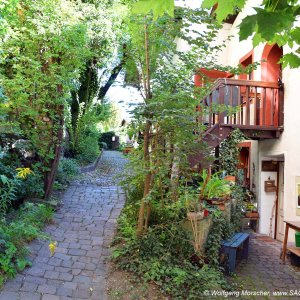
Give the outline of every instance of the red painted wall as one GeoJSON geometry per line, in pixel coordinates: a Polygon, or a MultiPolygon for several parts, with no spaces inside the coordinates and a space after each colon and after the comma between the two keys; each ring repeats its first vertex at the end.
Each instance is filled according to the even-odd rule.
{"type": "MultiPolygon", "coordinates": [[[[253,50],[252,50],[244,56],[239,60],[239,62],[243,67],[247,67],[249,65],[253,63],[253,50]]],[[[241,74],[239,75],[239,79],[245,79],[243,80],[253,79],[253,77],[252,73],[250,74],[241,74]]]]}
{"type": "MultiPolygon", "coordinates": [[[[276,44],[274,45],[266,45],[263,52],[262,56],[262,60],[266,60],[261,65],[261,80],[271,82],[277,82],[280,77],[281,79],[281,66],[278,62],[282,56],[283,52],[281,48],[276,44]]],[[[266,125],[278,125],[278,95],[275,95],[274,114],[274,124],[271,124],[271,117],[268,113],[266,116],[266,125]]],[[[266,95],[266,110],[267,112],[271,110],[272,99],[273,95],[271,90],[267,88],[266,95]]]]}
{"type": "Polygon", "coordinates": [[[198,70],[194,77],[194,80],[195,86],[200,87],[201,87],[205,84],[205,80],[213,81],[219,78],[228,78],[233,76],[233,74],[229,74],[231,73],[215,70],[207,70],[203,68],[202,68],[198,70]]]}

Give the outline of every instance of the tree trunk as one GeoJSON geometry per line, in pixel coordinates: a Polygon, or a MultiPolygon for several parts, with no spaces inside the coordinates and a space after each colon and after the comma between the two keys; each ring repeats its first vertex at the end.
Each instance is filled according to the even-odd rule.
{"type": "MultiPolygon", "coordinates": [[[[141,204],[138,216],[137,235],[141,236],[146,228],[145,215],[145,209],[147,212],[147,218],[149,219],[150,214],[149,203],[147,203],[146,199],[151,189],[151,176],[150,166],[151,164],[149,147],[150,149],[150,139],[151,123],[150,119],[151,115],[147,110],[145,114],[146,118],[146,122],[144,136],[144,166],[146,170],[145,182],[144,187],[143,199],[141,200],[141,204]]],[[[145,78],[146,88],[145,92],[146,98],[145,100],[146,104],[146,109],[148,110],[147,105],[151,98],[150,73],[149,43],[148,26],[145,22],[144,29],[144,43],[145,47],[146,67],[146,80],[145,78]]]]}
{"type": "Polygon", "coordinates": [[[143,234],[145,222],[145,208],[149,207],[145,200],[150,191],[151,186],[151,182],[150,161],[149,144],[150,138],[150,132],[151,124],[149,120],[147,120],[144,135],[144,162],[145,168],[147,171],[147,173],[145,177],[144,189],[143,198],[141,201],[141,205],[139,211],[138,220],[137,231],[137,235],[139,236],[143,234]]]}
{"type": "Polygon", "coordinates": [[[59,120],[58,125],[59,129],[57,131],[56,139],[55,144],[56,142],[54,153],[54,157],[49,164],[50,171],[46,172],[44,176],[44,191],[45,191],[44,195],[44,199],[48,199],[51,194],[59,162],[61,150],[61,146],[63,138],[63,129],[64,121],[63,114],[64,108],[65,107],[61,106],[58,113],[59,117],[59,120]]]}

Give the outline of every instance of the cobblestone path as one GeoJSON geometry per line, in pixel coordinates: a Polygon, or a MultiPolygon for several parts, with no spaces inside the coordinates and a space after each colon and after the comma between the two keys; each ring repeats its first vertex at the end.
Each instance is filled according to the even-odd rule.
{"type": "Polygon", "coordinates": [[[13,300],[17,299],[26,300],[90,299],[104,300],[108,298],[105,289],[107,270],[106,261],[110,254],[109,247],[114,231],[117,218],[124,204],[124,195],[122,191],[117,185],[117,180],[113,177],[124,168],[126,160],[120,152],[108,151],[103,153],[98,169],[94,172],[85,174],[85,179],[72,184],[64,194],[63,199],[63,205],[55,215],[55,224],[46,227],[46,231],[50,234],[53,240],[58,242],[58,246],[53,257],[49,256],[48,241],[34,241],[30,246],[32,250],[31,258],[33,263],[31,268],[27,268],[15,278],[7,282],[0,294],[0,300],[13,300]]]}
{"type": "Polygon", "coordinates": [[[300,269],[287,264],[282,264],[280,258],[282,243],[272,239],[267,236],[253,234],[250,240],[249,256],[248,260],[242,260],[236,270],[238,276],[232,280],[238,285],[236,290],[259,291],[269,292],[269,295],[252,297],[239,297],[245,299],[300,299],[300,269]],[[294,294],[292,295],[296,290],[298,293],[298,297],[294,294]],[[277,292],[283,292],[281,295],[277,292]],[[285,293],[288,293],[285,297],[285,293]]]}

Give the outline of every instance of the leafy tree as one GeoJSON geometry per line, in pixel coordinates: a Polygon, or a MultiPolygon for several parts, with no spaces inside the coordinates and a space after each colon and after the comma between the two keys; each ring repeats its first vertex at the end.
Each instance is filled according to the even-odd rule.
{"type": "Polygon", "coordinates": [[[142,133],[143,147],[137,154],[135,163],[137,172],[136,176],[144,178],[144,191],[140,206],[138,217],[137,234],[140,235],[147,229],[150,219],[152,204],[160,199],[162,206],[165,201],[174,200],[178,197],[177,191],[179,176],[190,177],[191,171],[188,162],[188,156],[203,147],[203,143],[192,134],[196,132],[200,135],[205,131],[200,122],[194,122],[199,116],[199,111],[195,110],[201,96],[205,89],[199,90],[195,89],[193,79],[196,66],[214,66],[212,57],[219,47],[212,48],[209,43],[215,35],[218,25],[211,21],[207,13],[202,10],[195,11],[185,10],[178,10],[175,15],[178,19],[183,18],[182,22],[177,22],[170,15],[155,11],[149,7],[149,1],[140,1],[138,5],[146,4],[144,8],[137,11],[141,12],[148,11],[148,14],[136,14],[135,5],[132,11],[133,15],[128,26],[130,39],[127,44],[126,61],[127,81],[139,88],[144,99],[144,103],[136,111],[134,126],[137,132],[142,133]],[[191,21],[196,22],[209,22],[209,29],[201,32],[194,31],[192,36],[188,29],[191,21]],[[191,50],[185,53],[177,51],[175,41],[176,37],[181,37],[190,43],[191,50]],[[197,93],[197,98],[193,96],[197,93]]]}
{"type": "MultiPolygon", "coordinates": [[[[107,11],[103,9],[104,2],[94,2],[86,1],[82,3],[69,0],[51,0],[33,1],[25,0],[21,1],[7,1],[1,3],[0,30],[1,35],[0,70],[0,85],[2,89],[0,103],[1,123],[5,124],[4,131],[9,127],[15,132],[21,133],[22,137],[30,141],[37,156],[37,160],[44,174],[45,198],[50,194],[61,150],[65,112],[68,108],[71,91],[76,90],[76,86],[80,81],[91,87],[81,75],[86,71],[86,67],[94,63],[94,57],[103,62],[102,67],[108,62],[104,59],[111,50],[109,35],[113,29],[107,25],[105,15],[107,11]],[[102,11],[101,23],[96,21],[102,11]]],[[[88,96],[84,95],[84,88],[79,89],[82,100],[86,97],[89,104],[84,109],[91,108],[91,100],[96,93],[96,89],[88,89],[88,96]]],[[[93,115],[99,112],[96,105],[93,115]]],[[[97,73],[94,72],[91,77],[95,78],[97,73]]],[[[109,5],[110,1],[105,1],[105,5],[109,5]]]]}
{"type": "MultiPolygon", "coordinates": [[[[122,15],[118,9],[119,5],[117,1],[86,1],[91,3],[85,11],[85,17],[87,22],[89,37],[89,45],[90,55],[78,79],[74,84],[74,88],[71,92],[70,105],[71,121],[68,125],[68,129],[71,137],[70,144],[70,148],[66,154],[73,157],[80,154],[80,151],[85,148],[78,145],[86,143],[84,140],[90,132],[95,131],[96,124],[108,117],[107,111],[108,106],[104,101],[104,97],[122,69],[123,64],[123,60],[118,58],[118,49],[122,41],[121,29],[122,15]],[[108,77],[105,81],[101,78],[108,77]],[[110,72],[109,76],[104,75],[110,72]],[[79,133],[78,130],[85,130],[79,133]],[[86,124],[82,124],[85,120],[86,124]]],[[[93,143],[97,145],[98,136],[93,143]]],[[[87,149],[90,146],[86,145],[87,149]]]]}
{"type": "MultiPolygon", "coordinates": [[[[244,18],[239,26],[239,30],[240,40],[244,40],[250,37],[252,38],[254,47],[263,41],[271,44],[276,43],[280,46],[288,46],[293,49],[291,52],[287,53],[282,57],[281,61],[284,67],[289,66],[292,68],[298,68],[300,65],[300,29],[298,25],[298,21],[300,13],[300,5],[298,1],[294,0],[262,0],[260,4],[256,7],[254,7],[255,13],[244,18]]],[[[228,15],[233,14],[240,10],[245,6],[246,0],[228,0],[224,1],[208,0],[204,0],[202,4],[203,8],[210,8],[217,3],[216,13],[218,21],[222,22],[228,15]]]]}

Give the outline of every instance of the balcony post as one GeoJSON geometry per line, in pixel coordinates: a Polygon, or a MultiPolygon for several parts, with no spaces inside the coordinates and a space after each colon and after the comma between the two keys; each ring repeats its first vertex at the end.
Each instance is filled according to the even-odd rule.
{"type": "MultiPolygon", "coordinates": [[[[219,90],[219,94],[218,105],[222,106],[221,107],[222,111],[224,108],[224,87],[220,87],[219,90]]],[[[219,124],[223,124],[224,122],[224,112],[223,112],[219,110],[218,116],[218,122],[219,124]]],[[[219,109],[220,109],[220,107],[218,108],[219,109]]]]}
{"type": "Polygon", "coordinates": [[[279,96],[279,101],[278,118],[278,126],[283,126],[284,124],[284,85],[280,85],[278,90],[279,96]]]}

